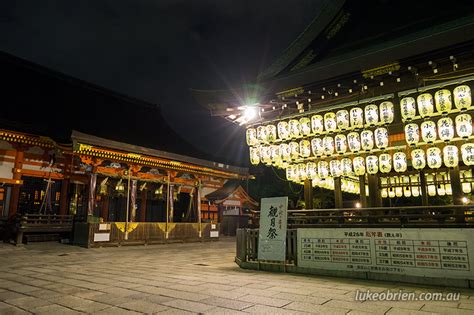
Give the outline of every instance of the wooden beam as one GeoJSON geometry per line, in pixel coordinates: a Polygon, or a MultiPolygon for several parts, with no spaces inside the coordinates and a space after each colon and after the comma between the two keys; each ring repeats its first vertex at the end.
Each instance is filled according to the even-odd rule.
{"type": "Polygon", "coordinates": [[[335,208],[339,208],[337,209],[343,208],[343,202],[341,186],[341,177],[335,177],[334,180],[334,190],[335,204],[335,208]]]}
{"type": "Polygon", "coordinates": [[[312,209],[313,207],[313,190],[312,183],[310,179],[306,179],[304,182],[304,194],[305,208],[308,209],[312,209]]]}

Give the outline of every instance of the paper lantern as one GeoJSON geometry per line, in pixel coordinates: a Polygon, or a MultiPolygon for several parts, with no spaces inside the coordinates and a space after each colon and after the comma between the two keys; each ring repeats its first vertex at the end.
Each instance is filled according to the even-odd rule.
{"type": "Polygon", "coordinates": [[[306,169],[307,177],[310,179],[315,179],[317,176],[317,167],[316,163],[312,162],[308,162],[306,165],[306,169]]]}
{"type": "Polygon", "coordinates": [[[420,196],[419,177],[419,175],[410,175],[410,178],[412,194],[415,198],[416,197],[420,196]]]}
{"type": "Polygon", "coordinates": [[[301,117],[299,121],[301,134],[304,136],[309,136],[307,135],[311,134],[311,123],[310,119],[306,117],[301,117]]]}
{"type": "Polygon", "coordinates": [[[345,176],[351,176],[352,174],[352,160],[349,158],[344,158],[341,160],[342,170],[342,174],[345,176]]]}
{"type": "Polygon", "coordinates": [[[270,148],[271,160],[273,165],[277,165],[280,164],[281,160],[280,148],[279,145],[271,145],[270,148]]]}
{"type": "Polygon", "coordinates": [[[338,160],[331,160],[329,164],[330,166],[330,170],[331,176],[336,177],[340,177],[342,174],[342,169],[341,162],[338,160]]]}
{"type": "Polygon", "coordinates": [[[431,174],[427,175],[426,174],[426,179],[428,186],[427,185],[428,195],[432,197],[435,196],[436,196],[436,188],[434,180],[434,176],[431,174]]]}
{"type": "Polygon", "coordinates": [[[271,124],[270,124],[266,126],[266,131],[267,141],[271,143],[273,143],[277,138],[277,129],[275,125],[271,124]]]}
{"type": "Polygon", "coordinates": [[[372,150],[374,147],[374,141],[373,132],[370,130],[363,130],[360,137],[361,139],[361,146],[363,150],[368,151],[372,150]]]}
{"type": "Polygon", "coordinates": [[[305,158],[310,156],[311,154],[311,146],[310,141],[306,140],[302,140],[301,142],[300,140],[300,153],[301,157],[305,157],[305,158]]]}
{"type": "Polygon", "coordinates": [[[347,150],[347,141],[346,136],[342,134],[337,134],[334,139],[335,147],[335,151],[340,154],[344,154],[347,150]]]}
{"type": "Polygon", "coordinates": [[[365,113],[365,120],[367,125],[369,126],[373,126],[377,124],[379,120],[379,116],[378,109],[377,105],[373,104],[371,104],[366,106],[364,111],[365,113]]]}
{"type": "Polygon", "coordinates": [[[382,127],[375,129],[374,133],[375,143],[376,147],[380,149],[384,149],[388,147],[389,140],[388,135],[388,131],[386,128],[382,127]]]}
{"type": "Polygon", "coordinates": [[[329,156],[333,154],[334,152],[334,139],[330,136],[325,136],[323,139],[324,154],[327,156],[329,156]]]}
{"type": "Polygon", "coordinates": [[[416,103],[414,98],[412,97],[406,97],[401,100],[400,105],[401,103],[401,115],[404,120],[412,120],[416,115],[416,103]]]}
{"type": "Polygon", "coordinates": [[[427,149],[426,154],[427,165],[431,168],[433,169],[437,169],[441,167],[442,164],[441,151],[439,148],[435,147],[432,147],[427,149]]]}
{"type": "Polygon", "coordinates": [[[261,160],[263,163],[268,165],[271,164],[271,148],[268,146],[260,146],[261,160]]]}
{"type": "Polygon", "coordinates": [[[315,134],[321,134],[324,130],[324,120],[322,115],[313,115],[311,118],[311,122],[312,132],[315,134]]]}
{"type": "Polygon", "coordinates": [[[260,143],[266,143],[267,141],[267,131],[265,126],[258,126],[257,129],[257,139],[259,142],[260,143]]]}
{"type": "Polygon", "coordinates": [[[470,170],[466,171],[461,171],[461,175],[462,187],[462,191],[467,194],[472,192],[472,186],[470,182],[470,181],[472,178],[472,171],[470,170]]]}
{"type": "Polygon", "coordinates": [[[360,151],[361,149],[360,135],[356,132],[350,132],[347,136],[347,140],[349,148],[351,152],[356,153],[360,151]]]}
{"type": "Polygon", "coordinates": [[[364,175],[366,170],[365,167],[365,161],[363,157],[358,156],[353,159],[353,167],[355,175],[359,176],[364,175]]]}
{"type": "Polygon", "coordinates": [[[291,150],[289,144],[285,143],[281,143],[280,146],[280,151],[281,157],[283,161],[287,162],[291,161],[291,150]]]}
{"type": "Polygon", "coordinates": [[[408,198],[412,195],[410,187],[410,181],[409,176],[403,175],[401,181],[403,185],[403,195],[408,198]]]}
{"type": "Polygon", "coordinates": [[[425,153],[422,149],[415,149],[411,151],[411,153],[412,165],[414,169],[420,170],[424,168],[426,166],[425,153]]]}
{"type": "Polygon", "coordinates": [[[381,173],[388,173],[391,171],[392,167],[392,159],[389,153],[381,153],[379,157],[379,168],[381,173]]]}
{"type": "Polygon", "coordinates": [[[403,196],[403,188],[399,186],[400,187],[396,187],[395,189],[395,193],[396,197],[400,198],[401,197],[403,196]]]}
{"type": "Polygon", "coordinates": [[[413,123],[408,123],[410,124],[405,125],[404,129],[405,131],[405,139],[408,144],[412,146],[416,145],[419,141],[419,128],[417,124],[413,123]]]}
{"type": "Polygon", "coordinates": [[[407,169],[407,157],[405,153],[403,152],[396,152],[393,156],[393,158],[394,170],[399,173],[405,172],[407,169]]]}
{"type": "Polygon", "coordinates": [[[336,116],[333,112],[329,112],[324,115],[324,126],[326,131],[328,132],[332,132],[336,131],[337,127],[336,116]]]}
{"type": "Polygon", "coordinates": [[[382,188],[381,191],[381,197],[385,199],[386,198],[388,198],[388,192],[387,188],[382,188]]]}
{"type": "Polygon", "coordinates": [[[294,119],[293,119],[289,121],[290,137],[292,138],[296,138],[300,136],[300,124],[298,120],[294,119]]]}
{"type": "Polygon", "coordinates": [[[440,173],[436,175],[436,183],[437,193],[439,196],[443,196],[447,194],[446,193],[444,181],[444,177],[442,173],[440,173]]]}
{"type": "Polygon", "coordinates": [[[422,93],[424,94],[420,94],[417,98],[418,110],[420,114],[423,118],[431,116],[434,112],[434,106],[433,97],[428,93],[422,93]]]}
{"type": "Polygon", "coordinates": [[[395,189],[394,187],[390,187],[388,191],[388,194],[389,198],[394,198],[395,196],[395,189]]]}
{"type": "Polygon", "coordinates": [[[474,165],[474,143],[466,143],[461,146],[461,153],[462,159],[464,164],[469,166],[474,165]]]}
{"type": "Polygon", "coordinates": [[[376,174],[378,171],[378,157],[375,155],[370,155],[366,157],[366,170],[368,174],[376,174]]]}
{"type": "Polygon", "coordinates": [[[302,163],[297,165],[298,170],[299,180],[302,181],[306,180],[308,178],[307,175],[307,171],[306,164],[305,164],[302,163]]]}
{"type": "Polygon", "coordinates": [[[362,108],[357,107],[350,109],[350,123],[351,127],[356,129],[363,128],[364,124],[364,121],[363,117],[364,113],[362,109],[362,108]]]}
{"type": "Polygon", "coordinates": [[[427,143],[432,143],[436,140],[437,136],[436,129],[436,124],[432,121],[424,121],[421,125],[421,132],[423,141],[427,143]]]}
{"type": "Polygon", "coordinates": [[[323,139],[321,138],[313,138],[311,141],[311,146],[312,152],[314,156],[319,157],[323,155],[324,153],[324,148],[323,139]]]}
{"type": "Polygon", "coordinates": [[[290,128],[288,122],[284,121],[280,121],[277,125],[279,139],[284,140],[286,140],[290,138],[290,128]]]}
{"type": "Polygon", "coordinates": [[[462,111],[468,109],[471,105],[472,100],[471,97],[471,90],[469,86],[465,85],[461,85],[456,87],[453,92],[454,96],[454,101],[456,108],[462,111]]]}
{"type": "Polygon", "coordinates": [[[289,165],[286,169],[286,176],[287,180],[292,181],[296,181],[298,178],[297,171],[297,167],[294,165],[289,165]]]}
{"type": "Polygon", "coordinates": [[[299,148],[300,148],[299,143],[295,142],[290,142],[289,144],[291,156],[291,159],[294,160],[299,159],[300,155],[299,148]]]}
{"type": "Polygon", "coordinates": [[[436,110],[440,113],[445,114],[449,112],[452,108],[452,101],[451,94],[450,90],[446,89],[441,89],[443,90],[438,90],[435,94],[435,100],[436,110]]]}
{"type": "Polygon", "coordinates": [[[470,114],[461,114],[455,117],[455,119],[456,131],[458,135],[459,136],[465,139],[470,137],[472,134],[473,129],[472,126],[472,118],[470,114]]]}
{"type": "Polygon", "coordinates": [[[444,117],[440,119],[439,119],[437,124],[438,126],[438,130],[439,138],[444,141],[448,142],[453,139],[454,135],[454,124],[452,119],[448,117],[444,117]]]}
{"type": "Polygon", "coordinates": [[[250,147],[249,150],[250,157],[250,161],[252,165],[258,165],[260,162],[260,152],[259,147],[250,147]]]}
{"type": "Polygon", "coordinates": [[[322,179],[326,179],[329,175],[329,166],[327,161],[319,161],[318,164],[318,168],[317,166],[318,172],[318,176],[322,179]]]}
{"type": "Polygon", "coordinates": [[[458,148],[454,145],[446,145],[443,149],[443,156],[444,164],[448,167],[452,168],[457,166],[459,162],[458,152],[458,148]]]}
{"type": "Polygon", "coordinates": [[[337,128],[340,130],[345,130],[349,128],[349,123],[350,125],[349,118],[349,112],[346,110],[340,110],[336,112],[336,118],[337,128]]]}
{"type": "Polygon", "coordinates": [[[258,144],[257,134],[256,129],[252,128],[248,128],[246,131],[246,141],[248,146],[253,146],[258,144]]]}
{"type": "Polygon", "coordinates": [[[393,122],[394,118],[394,105],[392,102],[388,101],[384,101],[379,105],[380,121],[384,124],[390,124],[393,122]]]}

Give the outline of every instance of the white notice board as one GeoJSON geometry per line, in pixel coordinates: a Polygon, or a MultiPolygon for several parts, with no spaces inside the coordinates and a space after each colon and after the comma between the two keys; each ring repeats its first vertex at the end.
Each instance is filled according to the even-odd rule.
{"type": "Polygon", "coordinates": [[[286,251],[287,216],[288,197],[276,197],[272,198],[261,198],[259,238],[258,245],[258,260],[285,261],[286,251]]]}

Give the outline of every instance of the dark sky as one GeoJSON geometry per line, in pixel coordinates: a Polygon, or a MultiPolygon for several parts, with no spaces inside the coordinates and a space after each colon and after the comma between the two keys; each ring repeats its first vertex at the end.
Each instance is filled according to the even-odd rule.
{"type": "Polygon", "coordinates": [[[320,0],[290,0],[284,1],[258,0],[135,0],[27,1],[15,0],[11,1],[0,1],[0,50],[95,84],[162,106],[164,115],[175,130],[201,150],[215,155],[235,160],[245,141],[242,128],[234,126],[219,118],[210,118],[208,111],[196,104],[188,88],[209,89],[224,88],[247,81],[253,81],[258,72],[276,58],[304,29],[316,14],[320,0]]]}

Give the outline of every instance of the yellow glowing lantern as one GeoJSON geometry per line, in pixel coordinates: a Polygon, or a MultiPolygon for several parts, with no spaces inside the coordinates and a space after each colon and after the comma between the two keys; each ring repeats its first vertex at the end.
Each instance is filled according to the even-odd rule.
{"type": "Polygon", "coordinates": [[[413,168],[418,170],[422,169],[426,166],[425,153],[422,149],[415,149],[411,151],[411,155],[412,163],[413,168]]]}
{"type": "Polygon", "coordinates": [[[462,191],[467,194],[472,192],[472,186],[470,181],[472,180],[472,171],[470,170],[466,171],[461,171],[462,191]]]}
{"type": "Polygon", "coordinates": [[[427,143],[432,143],[436,140],[437,136],[436,130],[436,126],[435,122],[431,121],[424,121],[421,125],[421,132],[423,141],[427,143]]]}
{"type": "Polygon", "coordinates": [[[301,129],[300,128],[300,124],[298,120],[294,119],[293,119],[289,121],[290,137],[292,138],[296,138],[300,136],[301,129]]]}
{"type": "Polygon", "coordinates": [[[399,186],[395,188],[395,193],[396,197],[400,197],[399,198],[403,196],[403,187],[399,186]]]}
{"type": "Polygon", "coordinates": [[[340,130],[345,130],[349,128],[349,113],[348,111],[343,109],[336,112],[336,118],[337,128],[340,130]]]}
{"type": "Polygon", "coordinates": [[[340,177],[342,174],[342,169],[341,162],[338,160],[331,160],[329,164],[330,166],[330,170],[331,176],[336,177],[340,177]]]}
{"type": "Polygon", "coordinates": [[[271,160],[273,165],[277,165],[280,164],[281,160],[281,154],[279,145],[271,145],[270,148],[271,160]]]}
{"type": "Polygon", "coordinates": [[[432,197],[435,196],[436,196],[436,186],[434,180],[434,176],[431,174],[430,174],[426,176],[427,183],[428,185],[427,189],[428,191],[428,195],[432,197]]]}
{"type": "Polygon", "coordinates": [[[438,126],[438,130],[439,138],[444,141],[448,142],[453,139],[454,135],[454,126],[453,121],[451,118],[447,117],[442,117],[444,118],[439,119],[437,124],[438,126]]]}
{"type": "Polygon", "coordinates": [[[286,176],[287,180],[291,181],[295,181],[297,178],[296,174],[297,174],[296,166],[294,165],[289,165],[286,169],[286,176]]]}
{"type": "Polygon", "coordinates": [[[271,143],[273,143],[277,138],[277,129],[275,125],[270,124],[266,126],[266,131],[267,141],[271,143]]]}
{"type": "Polygon", "coordinates": [[[461,146],[461,153],[462,159],[464,164],[469,166],[474,165],[474,143],[466,143],[461,146]]]}
{"type": "Polygon", "coordinates": [[[271,158],[271,150],[270,146],[262,146],[260,147],[261,155],[261,160],[262,160],[264,164],[270,165],[272,161],[271,158]]]}
{"type": "Polygon", "coordinates": [[[267,131],[265,126],[258,126],[257,129],[257,138],[260,144],[261,143],[266,143],[267,141],[267,131]]]}
{"type": "Polygon", "coordinates": [[[447,194],[446,193],[444,181],[444,177],[443,173],[440,173],[436,175],[436,183],[437,193],[439,196],[443,196],[447,194]]]}
{"type": "Polygon", "coordinates": [[[364,124],[364,120],[363,117],[364,113],[362,109],[363,108],[355,107],[350,110],[350,123],[351,127],[356,129],[363,128],[364,124]]]}
{"type": "Polygon", "coordinates": [[[306,165],[306,172],[309,179],[315,179],[317,176],[317,167],[316,163],[312,162],[308,162],[306,165]]]}
{"type": "Polygon", "coordinates": [[[366,170],[368,174],[376,174],[378,171],[378,157],[375,155],[370,155],[366,157],[366,170]]]}
{"type": "Polygon", "coordinates": [[[470,114],[464,113],[466,114],[461,114],[457,116],[456,117],[455,119],[456,131],[458,135],[459,136],[465,139],[470,137],[471,136],[473,131],[472,124],[472,118],[470,114]]]}
{"type": "Polygon", "coordinates": [[[308,178],[307,173],[307,171],[306,164],[302,163],[297,165],[298,171],[298,173],[300,181],[303,181],[307,179],[308,178]]]}
{"type": "Polygon", "coordinates": [[[468,109],[471,105],[472,100],[471,97],[471,90],[469,86],[465,85],[461,85],[456,87],[453,92],[454,96],[454,101],[456,108],[462,111],[468,109]]]}
{"type": "Polygon", "coordinates": [[[443,156],[444,164],[448,167],[452,168],[457,166],[459,162],[458,152],[458,148],[454,145],[446,145],[443,149],[443,156]]]}
{"type": "Polygon", "coordinates": [[[433,168],[431,169],[436,169],[440,168],[442,164],[441,151],[438,147],[432,147],[427,149],[426,154],[427,163],[428,167],[433,168]]]}
{"type": "Polygon", "coordinates": [[[403,119],[408,121],[409,120],[413,119],[416,115],[416,103],[414,98],[412,97],[406,97],[401,100],[401,115],[403,119]]]}
{"type": "Polygon", "coordinates": [[[421,196],[420,195],[419,176],[420,175],[410,175],[410,179],[412,187],[411,186],[412,194],[415,197],[421,196]]]}
{"type": "Polygon", "coordinates": [[[302,140],[301,142],[300,140],[300,155],[305,158],[310,156],[311,154],[311,146],[310,141],[306,140],[302,140]]]}
{"type": "Polygon", "coordinates": [[[293,160],[299,159],[300,155],[299,148],[299,144],[296,142],[290,142],[289,145],[291,157],[292,161],[293,160]]]}
{"type": "Polygon", "coordinates": [[[284,162],[288,162],[291,161],[291,150],[289,144],[285,143],[281,143],[280,146],[280,151],[281,157],[284,162]]]}
{"type": "Polygon", "coordinates": [[[310,119],[306,117],[301,117],[299,121],[301,134],[304,136],[309,136],[307,135],[311,134],[311,123],[310,119]]]}
{"type": "Polygon", "coordinates": [[[311,122],[312,132],[315,134],[321,134],[324,130],[324,120],[322,115],[313,115],[311,118],[311,122]]]}
{"type": "Polygon", "coordinates": [[[284,121],[280,121],[277,125],[279,139],[283,140],[287,140],[290,139],[290,128],[288,122],[284,121]]]}
{"type": "Polygon", "coordinates": [[[428,93],[422,93],[424,94],[420,94],[417,98],[418,110],[422,118],[431,116],[434,112],[434,106],[433,97],[428,93]]]}
{"type": "Polygon", "coordinates": [[[246,141],[249,146],[253,146],[258,144],[257,134],[256,129],[252,128],[248,128],[246,131],[246,141]]]}
{"type": "Polygon", "coordinates": [[[330,136],[325,136],[323,139],[324,154],[327,156],[329,156],[333,154],[334,152],[334,139],[330,136]]]}
{"type": "Polygon", "coordinates": [[[441,89],[443,90],[438,90],[435,94],[435,100],[436,110],[441,113],[444,114],[448,113],[452,108],[452,99],[450,90],[446,89],[441,89]]]}
{"type": "Polygon", "coordinates": [[[323,139],[321,138],[313,138],[311,141],[311,146],[312,152],[314,156],[319,157],[323,155],[324,153],[324,148],[323,139]]]}
{"type": "Polygon", "coordinates": [[[260,152],[259,147],[250,147],[249,149],[250,157],[250,161],[252,165],[258,165],[260,162],[260,152]]]}
{"type": "Polygon", "coordinates": [[[384,124],[390,124],[393,122],[394,118],[394,105],[392,102],[388,101],[384,101],[379,105],[380,121],[384,124]]]}
{"type": "Polygon", "coordinates": [[[319,178],[324,179],[326,179],[329,175],[329,166],[327,161],[320,161],[319,160],[317,169],[319,178]]]}
{"type": "Polygon", "coordinates": [[[388,198],[388,192],[387,188],[382,188],[381,191],[381,197],[384,199],[388,198]]]}
{"type": "Polygon", "coordinates": [[[381,153],[379,157],[379,168],[381,173],[388,173],[391,171],[392,167],[392,159],[389,153],[381,153]]]}
{"type": "Polygon", "coordinates": [[[388,146],[389,140],[388,135],[388,131],[386,128],[382,127],[375,129],[374,133],[375,143],[376,147],[380,149],[384,149],[388,146]]]}
{"type": "Polygon", "coordinates": [[[344,154],[347,150],[347,141],[346,136],[342,134],[337,134],[334,139],[335,147],[335,151],[340,154],[344,154]]]}
{"type": "Polygon", "coordinates": [[[355,175],[359,176],[364,175],[366,170],[365,167],[365,161],[363,157],[358,156],[353,159],[353,167],[355,175]]]}
{"type": "Polygon", "coordinates": [[[374,141],[373,132],[370,130],[363,130],[360,137],[361,139],[361,146],[363,150],[368,151],[372,150],[374,147],[374,141]]]}
{"type": "Polygon", "coordinates": [[[349,148],[351,152],[356,153],[360,151],[361,149],[361,145],[359,133],[355,132],[350,132],[347,136],[347,140],[349,148]]]}
{"type": "Polygon", "coordinates": [[[341,160],[342,170],[342,174],[345,176],[351,176],[352,174],[352,160],[349,158],[344,158],[341,160]]]}
{"type": "Polygon", "coordinates": [[[401,181],[403,184],[403,195],[408,198],[412,195],[410,187],[410,181],[409,176],[403,175],[401,181]]]}
{"type": "Polygon", "coordinates": [[[394,170],[399,173],[405,172],[407,169],[407,157],[405,153],[403,152],[396,152],[393,156],[393,158],[394,170]]]}
{"type": "Polygon", "coordinates": [[[336,116],[333,112],[329,112],[324,115],[324,126],[326,131],[328,132],[332,132],[336,131],[337,127],[336,116]]]}
{"type": "Polygon", "coordinates": [[[413,123],[408,123],[410,124],[405,125],[404,129],[405,131],[405,139],[408,144],[412,146],[416,145],[419,141],[419,128],[417,124],[413,123]]]}
{"type": "Polygon", "coordinates": [[[377,124],[379,120],[379,116],[378,109],[377,105],[373,104],[369,104],[371,105],[367,105],[364,110],[365,114],[365,120],[367,125],[369,126],[373,126],[377,124]]]}

